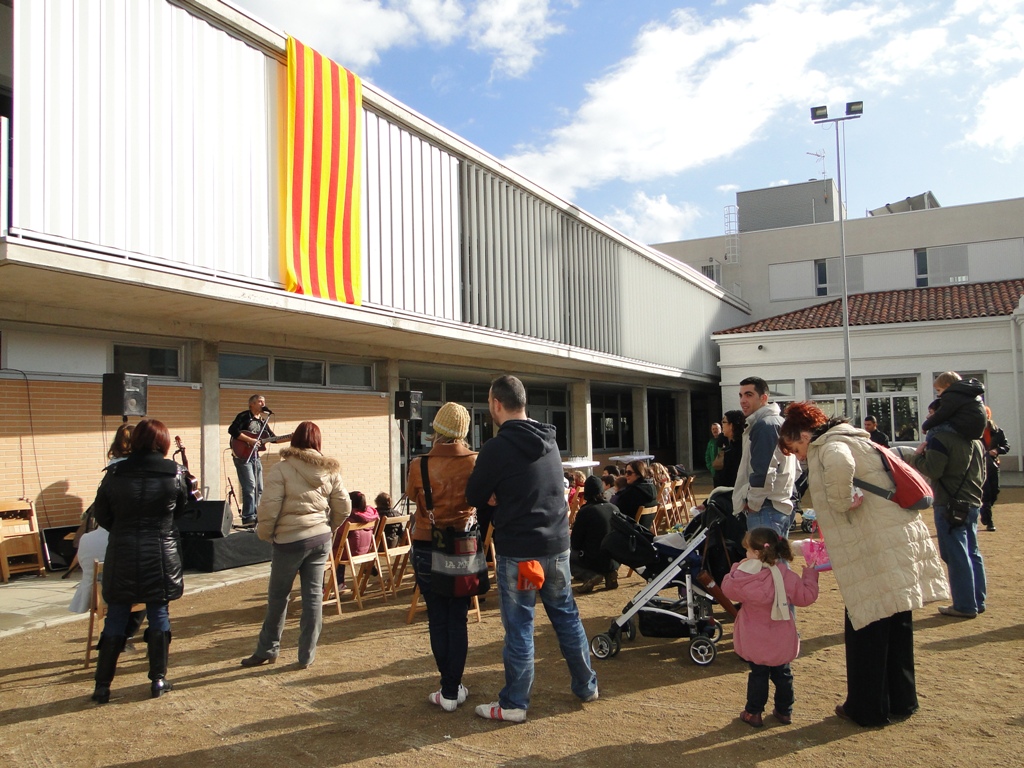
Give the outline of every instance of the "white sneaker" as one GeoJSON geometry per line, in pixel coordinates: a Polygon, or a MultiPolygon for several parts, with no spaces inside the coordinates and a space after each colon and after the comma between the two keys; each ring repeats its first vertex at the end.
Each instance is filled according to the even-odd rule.
{"type": "Polygon", "coordinates": [[[527,713],[526,709],[506,709],[501,707],[499,702],[496,701],[489,704],[478,705],[475,710],[476,714],[485,719],[519,723],[525,722],[527,713]]]}
{"type": "Polygon", "coordinates": [[[443,697],[441,689],[428,695],[428,701],[433,704],[440,706],[444,711],[449,712],[455,711],[457,707],[462,704],[467,700],[469,692],[467,688],[460,684],[456,700],[443,697]]]}
{"type": "Polygon", "coordinates": [[[586,703],[597,701],[599,698],[599,692],[596,688],[593,693],[586,697],[581,700],[586,703]]]}

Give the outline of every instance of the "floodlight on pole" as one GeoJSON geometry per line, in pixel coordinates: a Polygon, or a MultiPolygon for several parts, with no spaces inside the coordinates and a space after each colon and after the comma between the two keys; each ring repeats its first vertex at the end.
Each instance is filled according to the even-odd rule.
{"type": "Polygon", "coordinates": [[[835,128],[837,168],[837,192],[839,211],[840,255],[842,299],[841,303],[843,328],[846,402],[846,417],[852,420],[854,416],[852,390],[852,366],[850,346],[850,327],[844,223],[844,214],[842,192],[842,176],[839,131],[839,123],[860,118],[863,113],[863,100],[846,103],[846,116],[829,119],[826,106],[811,107],[811,119],[816,124],[832,123],[835,128]]]}

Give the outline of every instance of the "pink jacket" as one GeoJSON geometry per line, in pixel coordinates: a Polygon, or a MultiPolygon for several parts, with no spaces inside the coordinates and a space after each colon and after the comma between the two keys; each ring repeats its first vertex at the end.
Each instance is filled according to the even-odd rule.
{"type": "MultiPolygon", "coordinates": [[[[348,538],[349,544],[353,555],[364,554],[371,552],[374,546],[374,528],[348,532],[348,538]]],[[[362,511],[351,510],[350,519],[354,522],[363,523],[379,520],[379,515],[374,507],[368,506],[362,511]]]]}
{"type": "MultiPolygon", "coordinates": [[[[783,621],[771,619],[771,614],[775,599],[775,589],[771,571],[766,567],[754,575],[737,570],[740,564],[736,562],[721,584],[724,594],[731,600],[742,604],[734,626],[734,650],[742,659],[759,665],[778,666],[791,662],[799,654],[799,637],[794,619],[783,621]]],[[[776,563],[782,573],[787,599],[791,606],[803,607],[813,604],[818,596],[818,572],[811,568],[805,568],[801,577],[797,576],[783,560],[776,563]]]]}

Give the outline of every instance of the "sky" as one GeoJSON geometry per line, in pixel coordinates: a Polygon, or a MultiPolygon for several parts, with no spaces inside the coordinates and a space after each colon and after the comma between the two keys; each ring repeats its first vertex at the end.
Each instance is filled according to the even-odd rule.
{"type": "Polygon", "coordinates": [[[830,118],[844,114],[846,101],[864,101],[863,118],[842,123],[843,191],[849,218],[865,217],[866,211],[930,190],[944,207],[1024,196],[1024,0],[792,0],[677,2],[653,0],[231,0],[236,5],[335,60],[377,88],[504,162],[517,172],[640,242],[653,243],[723,235],[725,206],[735,204],[735,193],[836,175],[836,129],[811,123],[810,107],[826,104],[830,118]]]}

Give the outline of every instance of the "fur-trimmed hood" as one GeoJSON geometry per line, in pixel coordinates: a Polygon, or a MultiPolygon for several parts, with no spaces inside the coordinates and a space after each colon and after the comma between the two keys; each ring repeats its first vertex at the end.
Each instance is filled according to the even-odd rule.
{"type": "Polygon", "coordinates": [[[322,453],[313,449],[301,449],[288,446],[279,452],[279,456],[283,460],[294,458],[311,465],[332,473],[340,471],[340,462],[336,459],[324,456],[322,453]]]}

